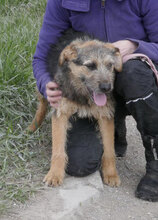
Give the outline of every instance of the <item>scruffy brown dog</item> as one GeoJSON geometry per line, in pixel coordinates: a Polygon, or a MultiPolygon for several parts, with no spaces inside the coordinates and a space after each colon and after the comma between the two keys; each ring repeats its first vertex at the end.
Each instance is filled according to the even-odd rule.
{"type": "MultiPolygon", "coordinates": [[[[65,151],[67,131],[70,117],[74,114],[77,113],[79,117],[94,117],[98,122],[100,132],[102,139],[104,152],[102,158],[102,170],[103,182],[111,186],[117,186],[121,183],[119,177],[117,174],[115,162],[114,143],[114,102],[112,94],[114,80],[116,71],[119,72],[122,70],[122,62],[119,50],[109,43],[104,43],[98,40],[93,39],[80,33],[68,30],[59,41],[52,49],[49,54],[48,62],[49,70],[62,91],[63,98],[61,99],[59,107],[55,111],[52,116],[52,156],[50,169],[44,180],[45,184],[56,186],[62,184],[68,159],[65,151]]],[[[46,99],[39,95],[39,99],[40,103],[33,121],[29,129],[31,131],[35,131],[42,122],[46,113],[47,103],[46,99]]]]}

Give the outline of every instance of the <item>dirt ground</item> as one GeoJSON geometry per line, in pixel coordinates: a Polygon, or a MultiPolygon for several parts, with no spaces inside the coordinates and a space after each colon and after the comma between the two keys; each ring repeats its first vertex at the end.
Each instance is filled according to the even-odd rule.
{"type": "Polygon", "coordinates": [[[111,188],[107,186],[103,186],[103,190],[100,191],[99,194],[84,202],[77,207],[73,209],[70,213],[65,213],[64,217],[54,217],[47,215],[46,217],[42,216],[41,218],[32,216],[32,212],[30,210],[36,209],[36,212],[40,211],[44,203],[49,209],[49,205],[60,201],[56,201],[55,193],[53,199],[50,193],[50,189],[45,188],[44,192],[37,194],[35,198],[24,206],[12,211],[8,216],[3,219],[7,220],[12,219],[27,220],[31,220],[35,219],[42,220],[57,220],[55,219],[74,220],[125,220],[129,219],[142,220],[158,220],[158,203],[147,202],[135,198],[134,193],[137,185],[141,177],[145,171],[145,166],[144,151],[141,140],[134,121],[130,116],[127,120],[128,134],[128,149],[126,157],[122,159],[117,159],[117,165],[118,169],[121,179],[122,183],[119,188],[111,188]]]}

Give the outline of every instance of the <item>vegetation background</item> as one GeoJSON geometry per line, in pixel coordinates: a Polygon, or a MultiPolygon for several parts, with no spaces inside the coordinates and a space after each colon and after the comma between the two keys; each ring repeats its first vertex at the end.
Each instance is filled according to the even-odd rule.
{"type": "Polygon", "coordinates": [[[34,135],[27,134],[26,129],[31,121],[36,109],[35,81],[33,77],[32,68],[32,60],[35,50],[46,4],[46,0],[0,0],[0,215],[4,213],[10,206],[15,206],[19,203],[23,203],[36,191],[43,188],[41,181],[48,168],[49,159],[47,147],[50,143],[51,139],[45,137],[50,135],[48,134],[50,124],[45,122],[43,132],[37,131],[34,135]]]}
{"type": "MultiPolygon", "coordinates": [[[[15,207],[29,199],[34,193],[44,188],[42,181],[43,178],[49,168],[50,155],[51,149],[51,128],[49,115],[45,121],[40,130],[33,134],[27,134],[26,129],[32,119],[35,112],[37,102],[35,92],[35,82],[32,72],[32,60],[41,26],[46,4],[46,0],[0,0],[0,220],[2,214],[6,213],[11,207],[15,207]]],[[[130,120],[128,123],[130,129],[128,135],[128,141],[129,145],[126,160],[118,160],[118,166],[122,181],[122,187],[115,189],[107,188],[103,191],[102,196],[95,200],[87,203],[87,210],[85,206],[80,206],[80,212],[76,212],[86,219],[104,219],[106,215],[110,219],[144,219],[153,220],[158,218],[157,204],[135,199],[134,194],[137,184],[144,172],[145,165],[144,154],[140,137],[135,128],[135,122],[130,120]]]]}

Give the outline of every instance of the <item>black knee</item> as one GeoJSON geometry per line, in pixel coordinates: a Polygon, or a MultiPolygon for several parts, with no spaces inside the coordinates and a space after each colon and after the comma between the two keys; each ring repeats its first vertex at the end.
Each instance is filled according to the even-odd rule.
{"type": "Polygon", "coordinates": [[[100,168],[103,149],[102,145],[100,142],[96,129],[96,122],[92,121],[89,121],[89,119],[77,119],[77,121],[73,121],[72,126],[73,126],[72,131],[69,132],[67,147],[68,163],[66,171],[69,175],[81,177],[86,176],[93,173],[100,168]]]}
{"type": "Polygon", "coordinates": [[[126,100],[126,101],[136,99],[142,97],[144,97],[153,91],[154,88],[156,88],[156,85],[154,76],[152,71],[148,65],[140,60],[128,60],[123,66],[123,70],[122,72],[117,74],[116,76],[115,87],[116,92],[126,100]]]}
{"type": "Polygon", "coordinates": [[[68,147],[68,152],[67,150],[68,158],[68,163],[66,171],[66,173],[72,176],[82,177],[93,173],[100,168],[101,164],[102,148],[103,147],[96,145],[98,146],[79,146],[81,145],[72,146],[68,147]]]}
{"type": "Polygon", "coordinates": [[[139,60],[129,60],[128,62],[124,64],[122,72],[117,74],[115,87],[116,91],[125,101],[126,108],[128,111],[134,118],[137,124],[138,129],[142,135],[152,135],[150,136],[157,134],[158,128],[158,122],[157,124],[158,116],[158,89],[156,81],[155,76],[152,71],[147,64],[139,60]]]}

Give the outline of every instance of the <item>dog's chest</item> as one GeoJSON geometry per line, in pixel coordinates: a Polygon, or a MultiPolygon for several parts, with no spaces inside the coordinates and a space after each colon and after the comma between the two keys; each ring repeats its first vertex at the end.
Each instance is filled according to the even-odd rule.
{"type": "Polygon", "coordinates": [[[93,117],[97,119],[104,117],[106,117],[110,119],[114,117],[114,104],[113,100],[108,100],[108,101],[105,106],[100,107],[95,104],[94,104],[89,107],[90,106],[78,105],[75,103],[70,101],[65,98],[63,98],[60,103],[60,105],[56,112],[58,117],[62,114],[65,114],[70,116],[76,113],[78,114],[78,116],[82,118],[87,117],[93,117]]]}

